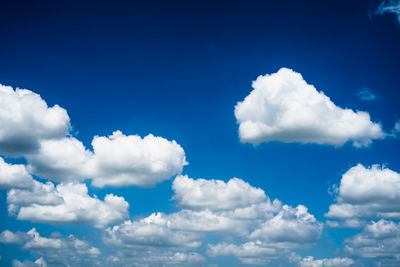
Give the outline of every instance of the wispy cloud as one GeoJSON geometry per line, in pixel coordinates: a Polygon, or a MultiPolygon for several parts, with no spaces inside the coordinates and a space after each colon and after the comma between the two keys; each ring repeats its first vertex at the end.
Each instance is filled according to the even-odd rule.
{"type": "Polygon", "coordinates": [[[375,12],[375,14],[382,15],[385,13],[392,13],[396,15],[398,23],[400,23],[400,0],[393,0],[389,1],[383,1],[379,6],[375,12]]]}
{"type": "Polygon", "coordinates": [[[376,99],[378,97],[368,88],[364,87],[364,88],[358,91],[357,94],[360,99],[360,100],[365,101],[372,101],[376,99]]]}

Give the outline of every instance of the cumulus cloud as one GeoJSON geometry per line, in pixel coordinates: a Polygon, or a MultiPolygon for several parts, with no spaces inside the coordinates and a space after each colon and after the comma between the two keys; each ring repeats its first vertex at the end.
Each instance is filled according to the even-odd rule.
{"type": "Polygon", "coordinates": [[[235,208],[246,207],[252,204],[260,203],[265,201],[266,195],[262,189],[252,187],[247,183],[240,179],[236,178],[231,179],[226,183],[220,180],[209,180],[201,179],[193,180],[186,175],[184,176],[177,176],[174,181],[172,187],[175,193],[174,198],[179,206],[195,210],[207,208],[211,210],[227,210],[235,208]]]}
{"type": "Polygon", "coordinates": [[[115,255],[109,256],[106,260],[107,263],[112,266],[204,266],[205,258],[197,252],[164,252],[159,250],[155,251],[147,251],[125,250],[119,250],[115,255]]]}
{"type": "Polygon", "coordinates": [[[383,1],[382,2],[379,6],[375,12],[375,14],[382,15],[386,13],[391,13],[395,15],[397,19],[398,23],[400,23],[400,1],[398,0],[392,0],[386,1],[387,0],[383,1]]]}
{"type": "Polygon", "coordinates": [[[20,244],[22,249],[30,251],[33,254],[41,256],[39,259],[34,262],[27,261],[21,262],[16,260],[13,262],[14,266],[48,266],[46,264],[60,266],[60,265],[67,266],[71,265],[73,266],[77,264],[81,265],[89,259],[96,259],[100,254],[99,249],[91,245],[86,241],[81,240],[72,235],[65,237],[55,232],[52,237],[42,237],[34,227],[33,229],[25,233],[23,232],[19,232],[13,233],[7,230],[3,231],[0,235],[0,237],[6,236],[18,236],[18,239],[14,238],[6,240],[0,238],[0,242],[5,243],[11,243],[20,244]]]}
{"type": "Polygon", "coordinates": [[[270,261],[277,258],[279,254],[277,248],[266,247],[265,248],[261,242],[254,242],[252,241],[239,245],[228,243],[221,243],[214,245],[209,244],[207,248],[207,255],[211,257],[223,256],[227,256],[232,255],[236,256],[242,264],[264,265],[270,263],[270,261]]]}
{"type": "Polygon", "coordinates": [[[17,188],[20,189],[28,189],[34,187],[34,181],[31,175],[27,171],[25,166],[21,164],[9,164],[5,162],[3,158],[0,157],[0,190],[3,189],[17,188]]]}
{"type": "Polygon", "coordinates": [[[342,219],[344,225],[358,227],[362,225],[367,220],[378,218],[391,218],[400,219],[400,174],[383,166],[375,165],[367,168],[359,164],[347,171],[342,177],[340,185],[338,189],[337,203],[333,204],[329,207],[329,212],[325,215],[330,218],[342,219]]]}
{"type": "Polygon", "coordinates": [[[380,139],[386,136],[379,124],[371,121],[370,116],[367,112],[353,110],[336,106],[323,92],[317,91],[315,87],[307,83],[300,74],[286,68],[282,68],[276,73],[259,77],[252,84],[253,90],[242,102],[238,102],[235,108],[235,114],[239,127],[239,135],[242,142],[256,144],[272,141],[309,143],[326,144],[339,146],[351,140],[356,147],[369,145],[373,139],[380,139]]]}
{"type": "Polygon", "coordinates": [[[36,175],[59,182],[63,181],[80,180],[90,178],[92,179],[92,185],[97,187],[112,186],[124,186],[128,185],[149,186],[168,179],[182,172],[183,167],[187,164],[184,151],[181,146],[174,141],[170,141],[161,137],[157,137],[150,134],[142,138],[136,135],[124,135],[119,131],[115,131],[110,137],[103,137],[95,136],[92,142],[93,151],[87,150],[81,142],[75,138],[71,137],[55,140],[49,140],[41,142],[41,146],[38,153],[29,155],[27,157],[29,164],[29,170],[36,175]]]}
{"type": "Polygon", "coordinates": [[[38,148],[41,140],[60,138],[69,133],[70,129],[70,120],[66,110],[57,105],[52,107],[48,107],[47,103],[37,94],[29,90],[23,89],[18,89],[14,90],[12,87],[0,85],[0,154],[5,154],[13,156],[18,156],[29,153],[35,152],[38,148]]]}
{"type": "Polygon", "coordinates": [[[58,224],[62,223],[81,224],[88,224],[97,227],[102,227],[108,224],[116,223],[128,218],[128,212],[129,204],[125,201],[123,197],[114,196],[113,194],[107,194],[103,201],[97,198],[96,196],[92,197],[88,195],[88,190],[85,184],[79,184],[69,183],[65,184],[61,183],[55,187],[51,182],[43,184],[36,181],[35,186],[33,190],[28,190],[12,189],[7,193],[7,198],[9,213],[16,216],[18,220],[29,220],[34,222],[38,222],[58,224]]]}
{"type": "Polygon", "coordinates": [[[313,215],[309,214],[306,208],[300,205],[295,208],[282,204],[278,199],[271,202],[262,189],[256,188],[238,178],[234,178],[226,182],[218,180],[192,179],[186,176],[178,176],[173,183],[174,198],[182,210],[170,214],[160,213],[155,213],[145,218],[135,221],[127,221],[121,224],[108,228],[104,231],[103,239],[105,243],[118,247],[147,251],[161,248],[170,252],[177,248],[187,250],[199,248],[208,235],[224,237],[228,236],[243,241],[242,245],[223,243],[208,246],[209,255],[213,256],[224,255],[236,255],[240,261],[250,263],[265,262],[269,260],[291,248],[311,246],[319,240],[323,225],[315,219],[313,215]],[[267,254],[270,258],[265,258],[267,254]]]}
{"type": "Polygon", "coordinates": [[[352,266],[356,263],[353,259],[345,257],[343,258],[339,257],[331,258],[316,259],[315,260],[313,256],[309,256],[303,258],[297,262],[298,266],[303,267],[343,267],[352,266]]]}
{"type": "Polygon", "coordinates": [[[345,243],[344,252],[353,257],[375,259],[380,265],[378,266],[398,266],[400,263],[400,223],[396,223],[392,221],[382,219],[376,222],[373,221],[366,225],[361,233],[346,239],[345,238],[344,245],[345,243]]]}

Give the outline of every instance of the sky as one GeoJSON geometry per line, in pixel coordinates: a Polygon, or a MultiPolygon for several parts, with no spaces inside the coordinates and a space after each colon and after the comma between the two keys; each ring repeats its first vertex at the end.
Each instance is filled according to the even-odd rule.
{"type": "Polygon", "coordinates": [[[0,266],[190,266],[400,266],[400,104],[400,1],[112,1],[1,1],[0,37],[0,266]]]}

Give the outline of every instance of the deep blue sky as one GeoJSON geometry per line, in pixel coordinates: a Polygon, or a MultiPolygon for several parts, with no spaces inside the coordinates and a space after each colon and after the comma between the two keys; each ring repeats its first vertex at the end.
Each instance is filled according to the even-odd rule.
{"type": "MultiPolygon", "coordinates": [[[[251,82],[261,75],[275,72],[282,67],[288,67],[302,74],[305,80],[327,95],[339,106],[368,111],[374,121],[380,121],[386,131],[390,131],[396,119],[400,118],[399,94],[400,76],[400,27],[392,14],[380,16],[373,14],[380,2],[360,1],[103,1],[0,1],[0,84],[29,89],[41,95],[49,105],[57,104],[67,110],[77,137],[89,148],[93,135],[108,135],[118,129],[126,134],[155,135],[175,140],[184,148],[189,165],[184,168],[184,173],[194,178],[218,178],[226,181],[233,177],[240,177],[254,186],[263,188],[269,196],[291,205],[304,204],[321,222],[333,200],[327,191],[331,185],[339,183],[342,174],[358,163],[366,165],[386,163],[392,170],[400,171],[399,140],[391,138],[374,142],[370,147],[358,149],[348,144],[342,147],[314,145],[286,144],[275,142],[255,146],[240,143],[233,111],[235,104],[251,92],[251,82]],[[376,101],[366,102],[360,101],[357,92],[366,86],[377,95],[376,101]]],[[[171,212],[177,209],[172,201],[171,180],[151,188],[125,187],[119,188],[89,189],[100,197],[110,192],[123,196],[130,204],[131,217],[146,216],[155,211],[171,212]]],[[[43,234],[59,231],[65,234],[88,235],[93,228],[64,225],[52,226],[21,221],[8,216],[5,203],[6,191],[0,191],[0,231],[5,229],[27,231],[34,225],[43,234]]],[[[306,255],[329,257],[336,248],[340,247],[345,230],[330,230],[325,232],[319,245],[306,255]]],[[[7,264],[20,253],[17,247],[7,247],[10,257],[3,254],[4,260],[0,264],[7,264]]],[[[93,233],[95,242],[102,241],[93,233]]]]}

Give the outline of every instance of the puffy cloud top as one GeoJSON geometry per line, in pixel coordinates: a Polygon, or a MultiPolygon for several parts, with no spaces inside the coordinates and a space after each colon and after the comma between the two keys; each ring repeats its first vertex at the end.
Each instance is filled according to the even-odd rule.
{"type": "Polygon", "coordinates": [[[32,188],[34,184],[34,181],[31,175],[27,171],[25,166],[20,164],[16,165],[6,163],[3,158],[0,157],[0,189],[7,189],[14,188],[25,189],[32,188]]]}
{"type": "Polygon", "coordinates": [[[367,168],[360,164],[347,171],[342,177],[338,191],[337,202],[329,207],[329,211],[326,216],[332,218],[344,219],[344,225],[359,227],[361,222],[369,219],[380,218],[400,218],[400,174],[387,168],[376,165],[367,168]]]}
{"type": "Polygon", "coordinates": [[[168,179],[177,174],[181,173],[183,166],[187,164],[184,151],[181,146],[174,141],[169,141],[161,137],[157,137],[150,134],[143,138],[136,135],[127,136],[116,130],[110,137],[95,137],[92,142],[94,153],[93,164],[97,172],[93,181],[93,186],[102,187],[106,185],[118,186],[123,185],[132,185],[149,186],[168,179]]]}
{"type": "Polygon", "coordinates": [[[96,196],[91,198],[88,194],[88,190],[85,184],[62,183],[56,186],[49,182],[45,184],[37,182],[33,190],[25,190],[13,189],[9,191],[7,195],[8,209],[11,214],[16,214],[18,220],[28,220],[36,222],[55,223],[89,224],[99,228],[111,223],[116,223],[128,218],[128,212],[129,204],[121,197],[115,196],[112,194],[106,194],[104,201],[99,200],[96,196]]]}
{"type": "Polygon", "coordinates": [[[75,138],[69,137],[56,140],[49,140],[41,142],[41,146],[38,153],[27,156],[30,171],[35,174],[58,182],[74,180],[75,181],[92,178],[92,185],[97,187],[112,186],[125,186],[129,185],[150,186],[170,178],[182,172],[183,167],[187,164],[184,151],[181,146],[174,141],[170,141],[161,137],[157,137],[150,134],[142,138],[136,135],[125,135],[119,131],[115,131],[110,137],[103,137],[95,136],[92,142],[93,151],[87,150],[81,142],[75,138]]]}
{"type": "Polygon", "coordinates": [[[69,133],[70,127],[70,120],[66,110],[57,105],[52,107],[48,107],[45,101],[37,94],[29,90],[23,89],[19,89],[13,90],[12,87],[0,85],[0,153],[14,156],[18,156],[35,151],[39,146],[40,140],[59,138],[69,133]]]}
{"type": "Polygon", "coordinates": [[[270,75],[260,76],[252,84],[253,90],[242,102],[238,102],[235,108],[235,114],[239,127],[239,135],[242,142],[257,144],[263,142],[275,141],[326,144],[338,146],[342,145],[348,141],[352,141],[354,146],[368,146],[373,139],[385,138],[385,134],[379,124],[372,122],[368,113],[360,111],[356,112],[350,109],[337,107],[323,92],[318,92],[313,85],[309,85],[300,74],[286,68],[281,68],[278,72],[270,75]]]}
{"type": "Polygon", "coordinates": [[[266,196],[263,190],[252,186],[240,179],[236,178],[230,179],[226,184],[224,181],[218,180],[192,179],[185,175],[186,176],[177,176],[174,181],[172,187],[175,193],[174,198],[179,206],[192,209],[202,209],[207,208],[211,210],[225,210],[244,207],[265,201],[266,196]]]}

